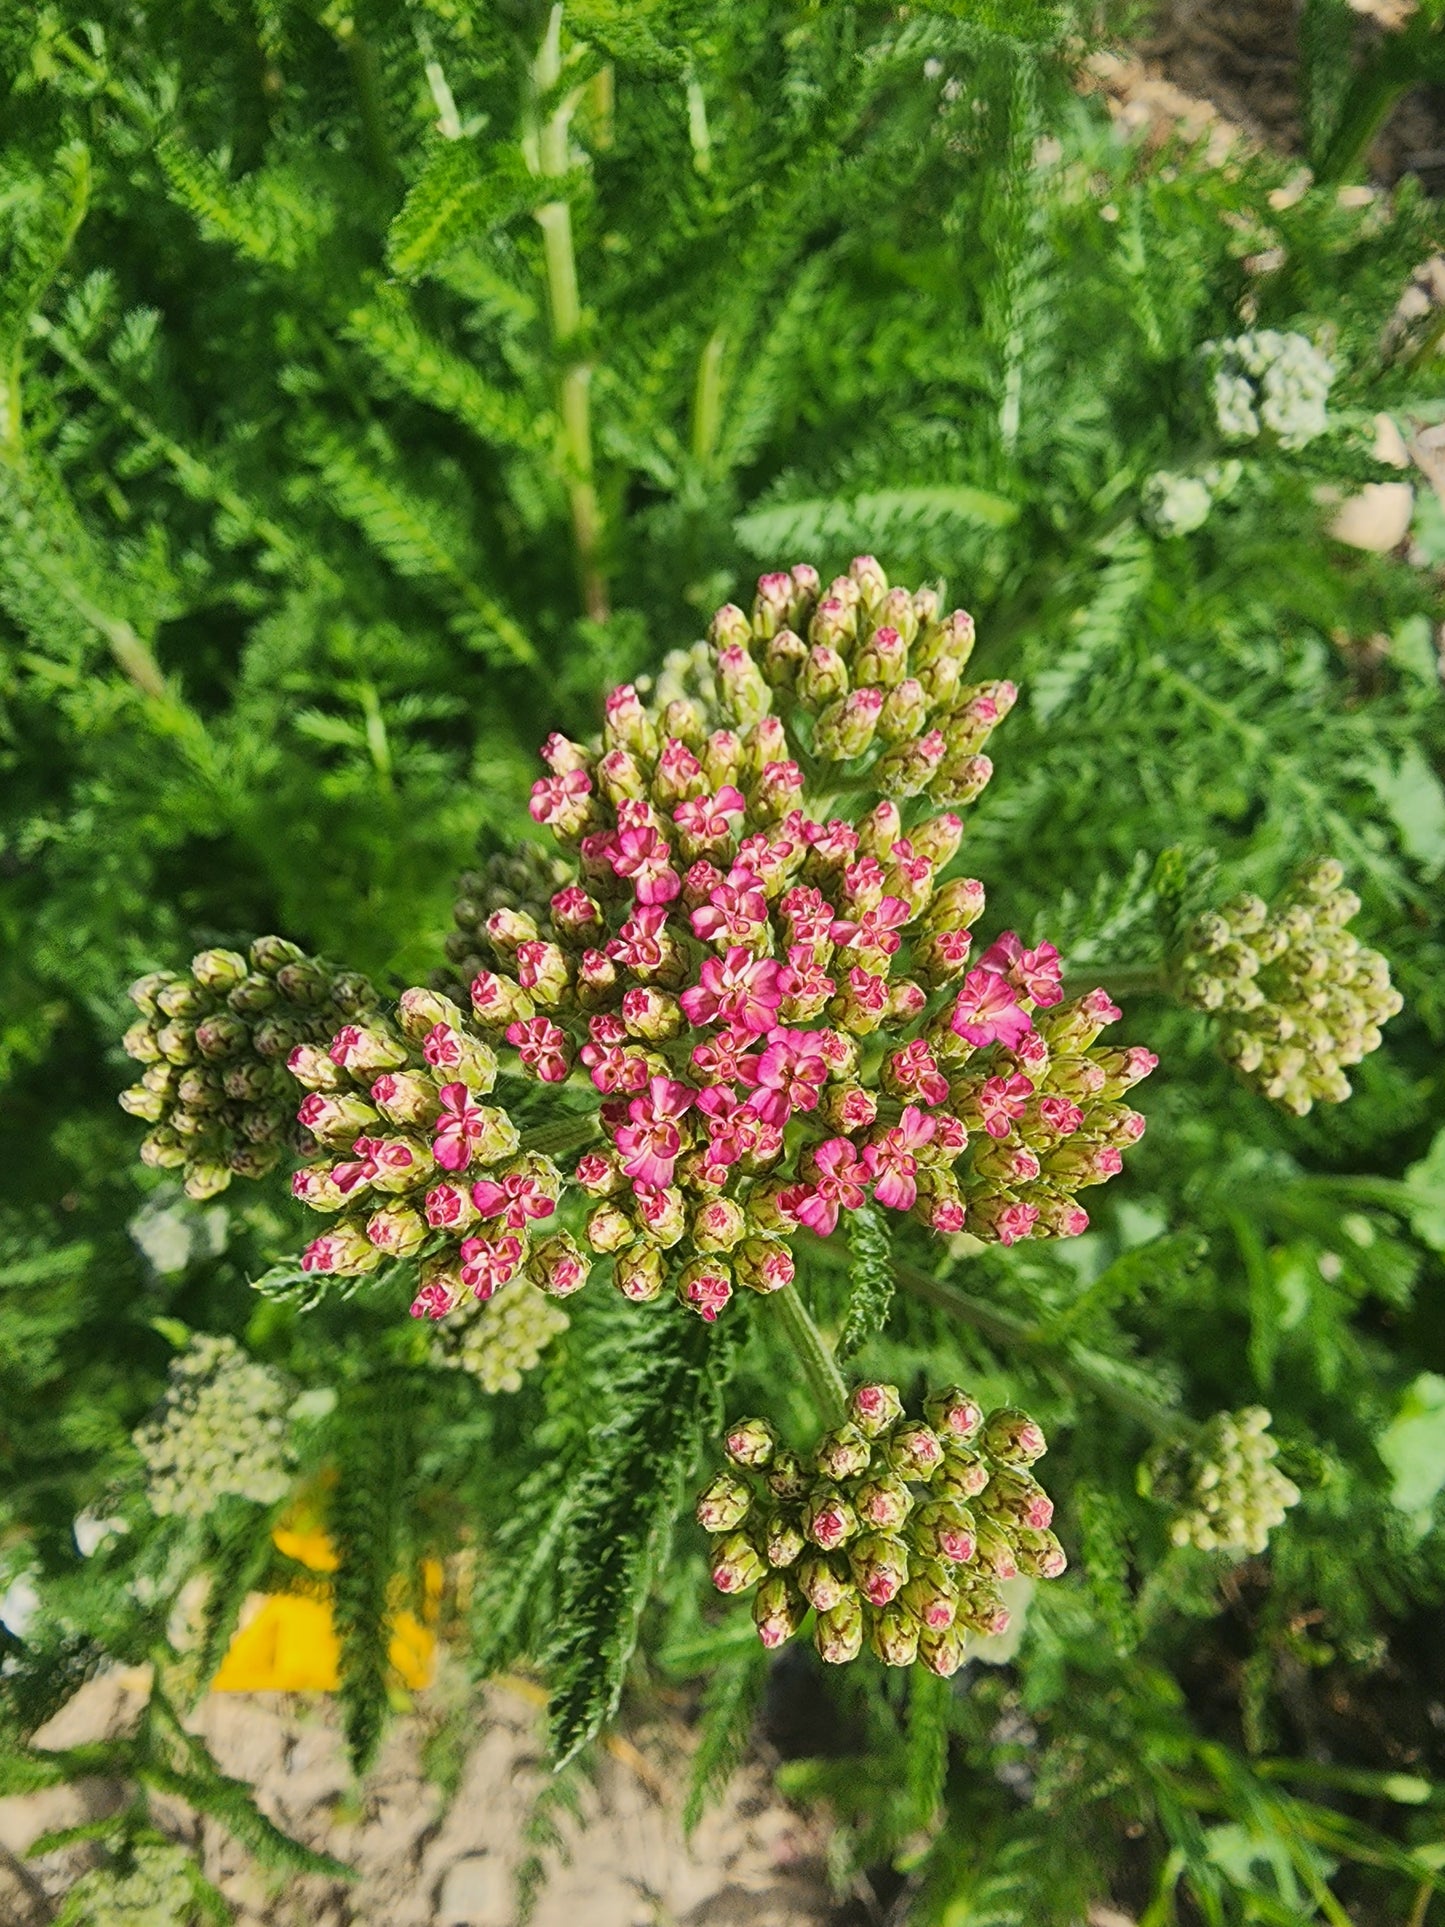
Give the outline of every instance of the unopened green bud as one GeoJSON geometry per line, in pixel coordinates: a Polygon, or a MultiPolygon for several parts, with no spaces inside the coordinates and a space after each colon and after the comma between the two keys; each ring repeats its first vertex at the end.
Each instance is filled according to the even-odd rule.
{"type": "Polygon", "coordinates": [[[754,1600],[753,1616],[760,1640],[765,1647],[772,1649],[785,1643],[799,1631],[807,1612],[807,1604],[790,1579],[779,1572],[762,1581],[754,1600]]]}
{"type": "MultiPolygon", "coordinates": [[[[642,1241],[627,1244],[617,1252],[614,1267],[614,1283],[625,1298],[638,1303],[650,1302],[659,1296],[665,1282],[666,1264],[660,1248],[642,1241]]],[[[591,1221],[589,1217],[589,1240],[591,1221]]]]}
{"type": "Polygon", "coordinates": [[[950,1386],[929,1395],[924,1404],[925,1416],[942,1439],[946,1449],[953,1443],[966,1444],[976,1437],[984,1424],[984,1416],[979,1403],[959,1387],[950,1386]]]}
{"type": "Polygon", "coordinates": [[[724,1442],[727,1457],[735,1464],[744,1467],[762,1469],[771,1463],[778,1446],[778,1435],[770,1422],[762,1418],[750,1418],[739,1421],[729,1429],[724,1442]]]}
{"type": "Polygon", "coordinates": [[[841,1600],[827,1611],[818,1611],[814,1628],[814,1643],[820,1658],[827,1664],[846,1664],[856,1659],[862,1650],[864,1631],[862,1606],[855,1594],[841,1600]]]}
{"type": "Polygon", "coordinates": [[[717,1475],[698,1496],[695,1510],[698,1523],[710,1534],[733,1532],[746,1518],[752,1503],[750,1489],[744,1481],[725,1472],[717,1475]]]}
{"type": "Polygon", "coordinates": [[[848,1546],[849,1567],[854,1582],[862,1596],[874,1607],[884,1607],[898,1595],[909,1576],[909,1552],[903,1540],[890,1534],[874,1532],[860,1535],[848,1546]]]}
{"type": "Polygon", "coordinates": [[[897,1477],[886,1475],[866,1480],[854,1493],[854,1504],[860,1518],[866,1525],[882,1531],[895,1531],[901,1527],[915,1504],[907,1483],[897,1477]]]}
{"type": "Polygon", "coordinates": [[[791,1567],[806,1550],[807,1542],[797,1518],[791,1511],[776,1510],[769,1515],[764,1524],[763,1548],[769,1565],[774,1568],[791,1567]]]}
{"type": "Polygon", "coordinates": [[[912,1423],[894,1428],[883,1446],[885,1460],[893,1471],[906,1480],[929,1481],[943,1464],[943,1448],[937,1434],[927,1425],[912,1423]]]}
{"type": "Polygon", "coordinates": [[[981,1445],[994,1458],[1004,1464],[1027,1467],[1046,1452],[1047,1444],[1043,1431],[1027,1413],[1014,1408],[1000,1408],[988,1416],[981,1437],[981,1445]]]}
{"type": "Polygon", "coordinates": [[[964,1631],[957,1624],[953,1624],[938,1630],[924,1624],[920,1631],[918,1645],[918,1660],[940,1678],[950,1678],[959,1670],[966,1656],[966,1643],[964,1631]]]}
{"type": "Polygon", "coordinates": [[[849,1408],[854,1427],[867,1439],[879,1438],[902,1418],[903,1406],[897,1388],[884,1383],[868,1382],[855,1387],[850,1397],[849,1408]]]}
{"type": "Polygon", "coordinates": [[[884,1664],[897,1667],[911,1666],[918,1657],[921,1629],[916,1618],[902,1605],[896,1603],[885,1606],[875,1617],[869,1630],[869,1647],[884,1664]]]}
{"type": "Polygon", "coordinates": [[[802,1516],[802,1527],[809,1541],[824,1552],[836,1551],[857,1534],[859,1527],[856,1513],[844,1493],[837,1486],[824,1482],[815,1487],[805,1503],[802,1516]]]}
{"type": "Polygon", "coordinates": [[[817,1471],[825,1477],[837,1481],[857,1477],[867,1470],[871,1456],[871,1446],[862,1431],[852,1424],[844,1424],[824,1434],[815,1450],[814,1463],[817,1471]]]}
{"type": "Polygon", "coordinates": [[[803,1498],[812,1485],[812,1475],[800,1455],[785,1446],[776,1450],[770,1463],[764,1472],[764,1480],[773,1496],[782,1502],[793,1503],[803,1498]]]}
{"type": "Polygon", "coordinates": [[[803,1554],[797,1563],[795,1577],[801,1593],[811,1606],[821,1614],[830,1611],[845,1600],[855,1596],[855,1590],[848,1572],[846,1559],[841,1555],[829,1555],[814,1551],[803,1554]]]}
{"type": "Polygon", "coordinates": [[[733,1532],[716,1540],[712,1551],[711,1576],[717,1590],[728,1595],[746,1592],[766,1576],[766,1567],[747,1537],[742,1532],[733,1532]]]}

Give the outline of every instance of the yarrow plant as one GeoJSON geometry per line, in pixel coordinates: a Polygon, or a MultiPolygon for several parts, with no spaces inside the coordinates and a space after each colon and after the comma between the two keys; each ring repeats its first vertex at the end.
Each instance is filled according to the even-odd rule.
{"type": "Polygon", "coordinates": [[[986,909],[983,883],[956,871],[966,808],[992,776],[986,745],[1017,696],[1011,683],[963,681],[975,634],[966,612],[941,613],[936,592],[892,587],[871,556],[824,588],[811,566],[761,577],[751,616],[728,604],[712,618],[709,653],[719,727],[685,694],[649,708],[631,685],[610,693],[599,744],[549,737],[530,809],[570,858],[569,880],[551,894],[546,917],[498,906],[481,925],[492,960],[471,978],[469,1013],[437,990],[405,990],[392,1018],[378,1013],[290,1053],[289,1072],[309,1091],[296,1116],[323,1153],[295,1173],[295,1195],[336,1222],[307,1248],[302,1266],[317,1273],[363,1274],[391,1256],[420,1258],[415,1314],[438,1318],[522,1275],[558,1298],[579,1289],[600,1257],[625,1297],[646,1302],[668,1288],[711,1322],[740,1288],[768,1294],[792,1282],[796,1236],[827,1237],[868,1198],[945,1236],[966,1230],[988,1244],[1079,1235],[1089,1223],[1078,1193],[1117,1174],[1145,1121],[1124,1099],[1157,1060],[1148,1050],[1095,1044],[1119,1011],[1102,989],[1066,999],[1058,950],[1006,930],[976,950],[972,931],[986,909]],[[552,1087],[558,1115],[531,1135],[519,1129],[496,1088],[552,1087]],[[581,1238],[550,1223],[578,1201],[581,1238]]]}
{"type": "Polygon", "coordinates": [[[234,1497],[265,1506],[280,1500],[292,1481],[288,1466],[288,1412],[294,1393],[277,1371],[247,1356],[230,1336],[197,1333],[172,1363],[166,1394],[158,1413],[135,1432],[133,1441],[146,1467],[148,1503],[156,1513],[204,1520],[222,1498],[234,1497]]]}
{"type": "Polygon", "coordinates": [[[1286,452],[1302,449],[1326,431],[1329,392],[1336,372],[1333,364],[1304,334],[1263,329],[1204,346],[1214,359],[1213,400],[1218,430],[1225,440],[1236,444],[1270,434],[1286,452]]]}
{"type": "Polygon", "coordinates": [[[1269,1535],[1301,1497],[1300,1489],[1274,1464],[1279,1447],[1270,1433],[1271,1413],[1256,1405],[1240,1411],[1217,1413],[1191,1443],[1171,1442],[1160,1447],[1141,1470],[1141,1489],[1171,1507],[1170,1536],[1175,1545],[1228,1553],[1257,1555],[1265,1552],[1269,1535]]]}

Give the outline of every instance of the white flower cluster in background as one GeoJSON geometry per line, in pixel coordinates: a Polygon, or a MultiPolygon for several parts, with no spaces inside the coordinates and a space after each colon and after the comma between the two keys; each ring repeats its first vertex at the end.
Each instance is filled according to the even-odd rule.
{"type": "Polygon", "coordinates": [[[1329,392],[1336,371],[1333,363],[1303,334],[1260,329],[1219,343],[1205,345],[1218,358],[1213,380],[1213,399],[1218,430],[1225,440],[1239,442],[1270,433],[1284,450],[1302,449],[1326,430],[1329,392]]]}
{"type": "Polygon", "coordinates": [[[148,1470],[147,1497],[155,1513],[201,1519],[224,1497],[235,1496],[259,1504],[274,1504],[289,1488],[288,1451],[290,1388],[276,1371],[252,1359],[228,1336],[197,1333],[170,1366],[170,1381],[160,1411],[132,1436],[148,1470]]]}
{"type": "Polygon", "coordinates": [[[524,1374],[536,1367],[549,1343],[570,1325],[569,1317],[554,1300],[523,1285],[512,1285],[476,1307],[468,1306],[437,1327],[433,1342],[433,1357],[437,1363],[469,1372],[489,1394],[520,1391],[524,1374]]]}
{"type": "Polygon", "coordinates": [[[1156,471],[1146,479],[1141,494],[1141,505],[1145,521],[1161,536],[1183,536],[1194,532],[1205,523],[1215,502],[1228,495],[1240,478],[1243,467],[1237,460],[1209,465],[1195,473],[1181,473],[1164,470],[1156,471]]]}

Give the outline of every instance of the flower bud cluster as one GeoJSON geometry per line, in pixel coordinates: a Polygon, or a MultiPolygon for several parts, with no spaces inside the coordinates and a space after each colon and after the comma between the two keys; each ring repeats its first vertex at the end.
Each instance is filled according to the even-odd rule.
{"type": "Polygon", "coordinates": [[[511,851],[495,854],[475,869],[464,872],[457,880],[457,897],[453,907],[454,929],[445,942],[448,967],[433,974],[433,987],[465,1002],[469,983],[479,972],[498,961],[487,933],[487,921],[498,909],[521,913],[540,925],[547,920],[550,898],[572,878],[571,864],[528,839],[511,851]]]}
{"type": "Polygon", "coordinates": [[[1258,1406],[1215,1415],[1192,1446],[1171,1445],[1161,1448],[1143,1469],[1147,1493],[1171,1506],[1170,1537],[1175,1545],[1258,1555],[1265,1551],[1269,1535],[1301,1497],[1300,1489],[1275,1466],[1278,1444],[1268,1433],[1272,1415],[1258,1406]]]}
{"type": "Polygon", "coordinates": [[[140,1081],[120,1094],[122,1108],[153,1126],[141,1145],[141,1158],[149,1167],[181,1169],[187,1196],[202,1201],[225,1190],[234,1176],[255,1178],[267,1175],[296,1144],[294,1083],[286,1071],[287,1058],[299,1047],[320,1045],[346,1019],[374,1009],[378,996],[364,976],[338,970],[278,937],[263,937],[251,945],[249,955],[217,948],[197,954],[187,975],[161,970],[136,981],[128,993],[142,1014],[122,1039],[127,1054],[145,1066],[140,1081]]]}
{"type": "MultiPolygon", "coordinates": [[[[971,931],[984,909],[983,885],[951,870],[965,827],[955,810],[976,798],[993,770],[984,748],[1016,698],[1012,684],[962,681],[975,637],[967,613],[941,614],[935,593],[891,587],[874,558],[861,557],[825,590],[809,566],[761,577],[751,616],[729,604],[711,622],[709,704],[683,692],[650,709],[629,685],[610,694],[599,747],[549,738],[530,810],[575,856],[574,880],[551,899],[549,924],[498,914],[487,927],[499,965],[472,982],[476,1019],[518,1049],[524,1069],[549,1082],[583,1075],[596,1086],[607,1145],[579,1161],[574,1181],[594,1198],[585,1233],[628,1297],[652,1299],[669,1283],[684,1303],[711,1319],[739,1286],[766,1292],[788,1284],[794,1265],[787,1244],[800,1227],[825,1237],[868,1196],[945,1234],[967,1229],[986,1241],[1078,1234],[1088,1222],[1076,1192],[1114,1174],[1144,1120],[1120,1100],[1155,1063],[1148,1051],[1090,1048],[1117,1011],[1101,991],[1065,1006],[1058,951],[1006,932],[976,955],[971,931]]],[[[701,667],[692,661],[664,687],[703,689],[701,667]]]]}
{"type": "Polygon", "coordinates": [[[404,991],[394,1014],[339,1029],[326,1049],[304,1046],[289,1059],[290,1074],[309,1091],[296,1116],[321,1147],[322,1155],[293,1173],[292,1193],[311,1208],[333,1216],[332,1227],[307,1245],[300,1262],[305,1271],[353,1276],[373,1270],[385,1259],[421,1258],[413,1315],[442,1319],[469,1295],[483,1302],[521,1272],[543,1291],[562,1298],[585,1284],[591,1262],[565,1230],[533,1235],[555,1212],[565,1179],[549,1157],[525,1150],[506,1108],[486,1102],[498,1075],[498,1056],[449,998],[425,988],[404,991]]]}
{"type": "Polygon", "coordinates": [[[1284,450],[1299,450],[1326,431],[1329,392],[1336,371],[1334,365],[1301,333],[1258,330],[1218,343],[1204,344],[1215,363],[1212,394],[1218,430],[1225,441],[1242,442],[1270,433],[1284,450]]]}
{"type": "Polygon", "coordinates": [[[488,1394],[520,1391],[524,1375],[536,1367],[550,1341],[568,1328],[570,1321],[565,1311],[545,1295],[514,1283],[479,1305],[470,1305],[436,1326],[431,1349],[436,1363],[468,1372],[488,1394]]]}
{"type": "Polygon", "coordinates": [[[200,1918],[192,1855],[180,1844],[154,1840],[135,1843],[124,1864],[111,1863],[90,1869],[70,1888],[66,1902],[66,1917],[90,1927],[189,1927],[200,1918]]]}
{"type": "Polygon", "coordinates": [[[1381,1046],[1380,1026],[1399,1011],[1403,1000],[1392,985],[1386,958],[1362,945],[1346,926],[1359,909],[1359,897],[1343,887],[1340,863],[1328,858],[1306,868],[1273,907],[1255,895],[1243,895],[1197,921],[1177,969],[1178,994],[1193,1007],[1223,1015],[1220,1050],[1255,1090],[1297,1115],[1305,1115],[1315,1101],[1341,1102],[1351,1094],[1345,1070],[1381,1046]]]}
{"type": "Polygon", "coordinates": [[[1050,1527],[1053,1506],[1029,1469],[1047,1448],[1042,1430],[1025,1413],[1004,1407],[986,1416],[974,1398],[952,1386],[927,1397],[922,1422],[906,1418],[896,1387],[866,1382],[853,1389],[846,1422],[823,1435],[806,1459],[786,1448],[766,1419],[740,1420],[725,1436],[728,1465],[699,1495],[695,1515],[712,1538],[712,1581],[723,1594],[754,1592],[753,1617],[763,1644],[776,1647],[802,1630],[811,1610],[815,1648],[829,1664],[851,1662],[866,1647],[888,1666],[919,1664],[946,1678],[963,1663],[967,1633],[998,1634],[1009,1624],[998,1582],[1021,1575],[1053,1579],[1064,1571],[1067,1557],[1050,1527]]]}
{"type": "Polygon", "coordinates": [[[276,1502],[288,1489],[288,1411],[292,1395],[279,1373],[249,1357],[231,1337],[198,1333],[172,1362],[164,1401],[155,1416],[132,1435],[146,1467],[148,1503],[157,1515],[204,1519],[222,1497],[235,1496],[264,1506],[276,1502]]]}

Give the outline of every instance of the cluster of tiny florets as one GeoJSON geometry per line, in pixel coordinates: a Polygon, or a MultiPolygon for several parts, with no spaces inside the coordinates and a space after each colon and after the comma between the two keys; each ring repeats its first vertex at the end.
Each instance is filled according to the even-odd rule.
{"type": "Polygon", "coordinates": [[[291,1481],[288,1466],[288,1411],[292,1394],[281,1375],[247,1355],[231,1337],[198,1333],[172,1362],[166,1394],[158,1414],[132,1435],[147,1470],[147,1500],[156,1514],[205,1519],[219,1499],[237,1497],[266,1506],[282,1498],[291,1481]]]}
{"type": "Polygon", "coordinates": [[[1242,442],[1270,433],[1284,451],[1300,450],[1326,431],[1329,391],[1336,371],[1332,362],[1303,334],[1260,329],[1219,343],[1205,343],[1205,351],[1214,357],[1213,399],[1218,430],[1225,441],[1242,442]]]}
{"type": "Polygon", "coordinates": [[[827,1236],[867,1198],[945,1235],[966,1230],[987,1243],[1079,1235],[1089,1222],[1078,1193],[1114,1175],[1145,1122],[1123,1099],[1156,1062],[1146,1049],[1095,1046],[1118,1012],[1102,989],[1066,1001],[1057,949],[1007,931],[975,950],[985,890],[956,865],[968,805],[993,772],[985,747],[1016,698],[1011,683],[963,681],[975,634],[966,612],[941,613],[936,592],[891,587],[871,556],[824,589],[809,566],[761,578],[751,617],[731,604],[716,612],[708,641],[665,668],[651,707],[628,685],[608,696],[600,743],[548,739],[530,811],[564,851],[477,873],[453,947],[483,961],[468,985],[470,1011],[438,990],[408,989],[393,1013],[367,1008],[328,1036],[297,1038],[284,1069],[308,1093],[296,1117],[317,1157],[294,1175],[295,1195],[336,1220],[302,1255],[306,1270],[356,1276],[393,1257],[419,1260],[415,1313],[442,1318],[469,1296],[484,1301],[519,1273],[558,1298],[581,1287],[599,1256],[626,1297],[649,1301],[666,1289],[710,1321],[739,1287],[771,1293],[792,1281],[796,1235],[827,1236]],[[499,1077],[570,1088],[563,1137],[590,1148],[564,1170],[555,1130],[524,1142],[505,1103],[487,1102],[499,1077]],[[567,1192],[584,1240],[551,1225],[567,1192]]]}
{"type": "Polygon", "coordinates": [[[815,1648],[827,1663],[847,1663],[867,1647],[889,1666],[923,1665],[946,1678],[963,1663],[966,1633],[999,1634],[1009,1625],[998,1582],[1021,1575],[1054,1579],[1066,1569],[1065,1553],[1050,1528],[1053,1505],[1029,1469],[1047,1448],[1043,1432],[1024,1412],[1003,1408],[985,1416],[976,1400],[954,1386],[925,1399],[923,1422],[908,1420],[895,1387],[869,1382],[854,1388],[847,1421],[825,1434],[806,1458],[784,1447],[768,1420],[748,1418],[732,1427],[724,1442],[729,1465],[699,1495],[695,1516],[712,1536],[712,1582],[725,1595],[755,1591],[753,1617],[762,1642],[775,1648],[802,1630],[811,1610],[815,1648]]]}
{"type": "Polygon", "coordinates": [[[467,1372],[490,1394],[520,1391],[525,1374],[536,1367],[550,1342],[568,1328],[571,1320],[561,1306],[545,1295],[515,1282],[480,1304],[469,1302],[433,1328],[432,1351],[436,1363],[467,1372]]]}
{"type": "Polygon", "coordinates": [[[188,1196],[201,1201],[224,1191],[234,1176],[261,1178],[298,1147],[295,1085],[285,1071],[288,1057],[299,1045],[324,1043],[341,1021],[375,1007],[377,995],[365,977],[337,970],[277,937],[264,937],[252,944],[249,955],[215,948],[196,955],[187,974],[159,970],[137,981],[128,993],[142,1014],[122,1039],[126,1052],[145,1067],[139,1082],[120,1094],[122,1108],[153,1126],[141,1145],[141,1159],[153,1168],[180,1168],[188,1196]]]}
{"type": "Polygon", "coordinates": [[[1269,1434],[1271,1415],[1264,1407],[1217,1414],[1191,1444],[1163,1446],[1145,1466],[1144,1483],[1148,1493],[1171,1507],[1170,1536],[1175,1546],[1258,1555],[1265,1551],[1270,1533],[1301,1498],[1300,1489],[1275,1465],[1279,1445],[1269,1434]]]}
{"type": "Polygon", "coordinates": [[[174,1843],[157,1840],[139,1842],[132,1848],[124,1864],[111,1863],[86,1871],[70,1890],[66,1899],[66,1917],[90,1927],[192,1927],[199,1917],[194,1858],[184,1847],[174,1843]]]}
{"type": "Polygon", "coordinates": [[[1215,503],[1228,495],[1239,481],[1243,469],[1238,460],[1207,465],[1192,474],[1161,470],[1147,477],[1141,495],[1141,505],[1145,520],[1158,534],[1169,537],[1183,536],[1197,531],[1206,521],[1215,503]]]}
{"type": "Polygon", "coordinates": [[[1342,1102],[1352,1090],[1344,1071],[1381,1045],[1380,1026],[1399,1011],[1402,1001],[1383,955],[1365,947],[1345,926],[1359,909],[1359,897],[1342,886],[1342,866],[1331,858],[1311,865],[1272,907],[1255,895],[1244,895],[1197,920],[1176,973],[1180,995],[1189,1005],[1222,1015],[1220,1050],[1254,1089],[1299,1116],[1308,1112],[1315,1101],[1342,1102]]]}

